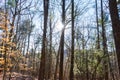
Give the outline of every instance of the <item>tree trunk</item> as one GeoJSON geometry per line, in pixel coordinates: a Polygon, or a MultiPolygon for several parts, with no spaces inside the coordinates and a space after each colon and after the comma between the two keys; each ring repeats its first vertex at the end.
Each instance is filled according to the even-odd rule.
{"type": "MultiPolygon", "coordinates": [[[[58,55],[57,53],[56,60],[55,71],[54,76],[54,80],[57,80],[57,76],[59,64],[59,59],[60,51],[60,47],[59,45],[58,55]]],[[[60,42],[61,42],[61,41],[60,40],[60,42]]]]}
{"type": "Polygon", "coordinates": [[[60,46],[61,44],[60,49],[60,59],[59,72],[59,80],[64,80],[63,75],[63,70],[64,64],[63,66],[64,62],[64,31],[63,29],[61,37],[61,41],[60,46]]]}
{"type": "Polygon", "coordinates": [[[49,65],[48,78],[49,79],[51,80],[52,72],[52,23],[51,18],[49,23],[50,29],[50,43],[49,56],[49,65]]]}
{"type": "Polygon", "coordinates": [[[103,9],[103,0],[101,0],[101,20],[102,24],[101,22],[102,29],[102,33],[103,43],[102,41],[103,47],[103,51],[105,56],[106,56],[103,63],[104,65],[105,74],[104,72],[105,75],[105,80],[109,80],[108,73],[108,55],[107,42],[106,33],[104,20],[103,9]]]}
{"type": "Polygon", "coordinates": [[[115,43],[117,58],[118,63],[119,75],[120,73],[120,23],[118,11],[117,6],[117,1],[115,0],[109,0],[109,5],[110,13],[112,24],[113,34],[115,43]]]}
{"type": "Polygon", "coordinates": [[[99,30],[98,17],[98,11],[97,7],[98,3],[97,5],[97,0],[95,0],[96,8],[96,22],[97,26],[96,24],[97,28],[97,49],[100,49],[100,41],[99,34],[99,30]]]}
{"type": "Polygon", "coordinates": [[[49,4],[49,0],[43,0],[44,2],[44,25],[43,36],[42,45],[41,58],[40,64],[39,73],[38,80],[44,80],[45,76],[45,62],[46,50],[45,52],[46,48],[46,44],[44,43],[46,43],[46,39],[47,27],[48,13],[49,4]]]}
{"type": "Polygon", "coordinates": [[[74,0],[71,0],[72,6],[71,16],[72,20],[72,27],[71,31],[72,35],[71,33],[72,37],[72,40],[71,43],[72,41],[71,46],[71,60],[70,73],[70,80],[74,80],[74,69],[73,71],[74,67],[74,0]]]}
{"type": "Polygon", "coordinates": [[[63,75],[63,68],[64,64],[63,66],[64,62],[64,38],[65,24],[65,0],[62,0],[62,21],[64,28],[63,26],[61,38],[60,49],[60,61],[59,74],[59,80],[64,80],[63,75]]]}

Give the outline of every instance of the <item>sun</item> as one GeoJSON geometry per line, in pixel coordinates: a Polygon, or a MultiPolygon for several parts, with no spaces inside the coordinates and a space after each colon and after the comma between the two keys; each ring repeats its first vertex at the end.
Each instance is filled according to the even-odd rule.
{"type": "Polygon", "coordinates": [[[61,31],[63,28],[64,27],[61,21],[59,19],[56,23],[56,27],[57,31],[61,31]]]}

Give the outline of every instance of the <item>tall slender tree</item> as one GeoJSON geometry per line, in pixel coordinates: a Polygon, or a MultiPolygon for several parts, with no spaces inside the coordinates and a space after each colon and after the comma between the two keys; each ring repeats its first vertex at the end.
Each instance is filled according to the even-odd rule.
{"type": "Polygon", "coordinates": [[[96,20],[97,32],[97,49],[100,49],[100,39],[99,34],[99,30],[98,17],[98,5],[97,0],[95,0],[96,8],[96,20]]]}
{"type": "Polygon", "coordinates": [[[59,74],[59,80],[64,80],[63,75],[63,70],[64,56],[64,39],[65,25],[65,0],[62,0],[62,23],[64,27],[63,27],[61,36],[60,45],[60,61],[59,74]]]}
{"type": "Polygon", "coordinates": [[[71,26],[72,24],[71,33],[72,38],[71,45],[71,60],[70,73],[70,80],[74,80],[74,69],[73,71],[74,67],[74,0],[71,0],[72,7],[71,14],[72,23],[71,26]]]}
{"type": "Polygon", "coordinates": [[[119,75],[120,73],[120,23],[118,11],[117,6],[117,1],[115,0],[109,0],[109,7],[110,13],[112,24],[113,34],[115,43],[117,58],[118,63],[119,75]]]}
{"type": "Polygon", "coordinates": [[[50,18],[49,24],[50,30],[50,35],[49,33],[50,37],[49,41],[50,39],[50,43],[49,46],[50,44],[49,48],[50,46],[49,51],[49,68],[48,75],[48,79],[51,79],[52,70],[51,72],[52,68],[52,30],[53,32],[52,25],[52,19],[50,18]]]}
{"type": "Polygon", "coordinates": [[[39,73],[38,80],[44,80],[45,78],[45,62],[46,50],[45,52],[46,48],[46,39],[47,27],[48,13],[49,4],[49,0],[43,0],[44,6],[43,5],[44,9],[44,22],[43,26],[44,24],[43,35],[42,45],[41,58],[40,64],[39,73]]]}
{"type": "Polygon", "coordinates": [[[106,56],[104,60],[104,64],[105,74],[105,80],[106,80],[110,79],[108,77],[108,62],[107,61],[108,55],[107,42],[106,33],[104,19],[103,6],[103,0],[101,0],[101,23],[102,29],[102,33],[103,43],[102,41],[103,47],[103,51],[105,56],[106,56]]]}

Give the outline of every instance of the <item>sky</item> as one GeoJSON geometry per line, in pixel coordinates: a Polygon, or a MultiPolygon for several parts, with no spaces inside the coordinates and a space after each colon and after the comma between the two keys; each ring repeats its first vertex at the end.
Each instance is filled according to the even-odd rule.
{"type": "MultiPolygon", "coordinates": [[[[89,3],[89,4],[89,5],[87,5],[89,9],[85,11],[85,13],[80,16],[79,19],[81,23],[78,24],[82,24],[84,21],[84,25],[86,25],[90,23],[90,21],[93,21],[91,20],[90,20],[92,15],[94,15],[95,11],[94,13],[93,3],[92,2],[95,0],[83,0],[82,1],[81,3],[80,0],[75,0],[75,4],[78,4],[79,2],[80,6],[79,4],[78,8],[83,9],[84,9],[84,5],[85,7],[87,3],[88,4],[89,3]],[[89,2],[87,1],[90,1],[90,3],[89,2]],[[77,1],[78,3],[76,3],[77,1]]],[[[57,7],[52,6],[54,5],[49,5],[55,10],[54,13],[55,16],[53,17],[58,20],[56,22],[55,25],[54,33],[61,32],[61,31],[63,27],[63,25],[61,21],[61,10],[60,3],[53,4],[57,7]]],[[[36,15],[33,21],[33,25],[34,23],[36,25],[34,30],[33,34],[36,33],[37,33],[38,36],[39,34],[42,35],[42,30],[40,30],[44,28],[40,28],[43,26],[43,20],[42,18],[42,23],[40,18],[42,13],[42,11],[41,13],[41,14],[36,12],[36,15]]],[[[34,10],[33,8],[30,10],[37,11],[41,11],[43,10],[43,6],[41,5],[33,5],[36,6],[34,10]]],[[[66,30],[65,32],[66,36],[70,37],[70,34],[71,28],[67,29],[66,30]]],[[[33,44],[34,40],[32,36],[31,39],[31,45],[30,43],[31,47],[33,47],[33,44]]],[[[67,13],[66,17],[68,17],[66,18],[70,17],[70,15],[71,14],[67,13]]],[[[67,27],[71,27],[71,23],[67,25],[67,27]]],[[[55,35],[57,35],[58,38],[60,35],[60,33],[55,35]]],[[[2,2],[4,2],[4,0],[0,0],[2,2]]],[[[40,0],[39,2],[41,4],[42,4],[40,0]]],[[[56,39],[55,37],[54,42],[56,39]]],[[[87,32],[84,33],[87,34],[87,32]]],[[[50,9],[49,11],[51,11],[50,9]]],[[[69,12],[71,11],[67,11],[69,12]]]]}
{"type": "MultiPolygon", "coordinates": [[[[62,28],[63,28],[63,25],[61,21],[61,10],[60,3],[58,6],[58,2],[56,7],[53,7],[55,11],[54,12],[55,17],[54,15],[55,20],[57,20],[55,24],[55,26],[54,33],[58,33],[54,36],[53,37],[53,42],[56,41],[54,42],[58,41],[59,44],[59,40],[62,28]],[[57,37],[58,40],[56,40],[57,37]]],[[[85,14],[80,17],[79,16],[80,23],[81,21],[83,22],[78,24],[82,24],[84,21],[84,25],[86,25],[90,23],[90,21],[91,21],[94,19],[90,20],[90,15],[91,17],[94,13],[94,9],[93,4],[92,5],[93,0],[81,0],[86,3],[83,3],[85,4],[81,3],[79,4],[83,4],[78,7],[82,9],[84,5],[85,7],[86,4],[90,4],[88,6],[89,9],[84,13],[85,14]],[[87,2],[89,1],[92,3],[87,2]]],[[[42,25],[43,27],[43,19],[41,24],[41,19],[38,17],[42,17],[38,14],[37,15],[34,19],[33,22],[34,25],[35,23],[36,27],[34,30],[35,33],[37,33],[37,32],[42,35],[42,33],[41,26],[42,28],[43,29],[42,25]]],[[[71,35],[70,33],[71,29],[72,28],[69,28],[65,30],[66,39],[67,37],[69,39],[71,35]]],[[[43,8],[41,4],[41,6],[39,5],[35,7],[38,9],[43,10],[42,8],[43,8]]],[[[33,45],[34,39],[31,39],[31,47],[33,45]]],[[[67,27],[71,27],[71,23],[67,25],[67,27]]],[[[66,18],[67,17],[70,17],[70,14],[69,16],[67,12],[66,18]]],[[[87,35],[87,30],[86,32],[83,33],[87,35]]],[[[49,14],[50,12],[52,10],[49,10],[49,14]]],[[[76,0],[78,1],[80,0],[76,0]]]]}

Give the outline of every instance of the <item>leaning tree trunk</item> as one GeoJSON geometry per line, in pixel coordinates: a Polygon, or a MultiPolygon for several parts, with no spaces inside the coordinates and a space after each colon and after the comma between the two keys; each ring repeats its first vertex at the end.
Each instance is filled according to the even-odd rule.
{"type": "Polygon", "coordinates": [[[44,80],[45,76],[45,62],[46,50],[45,52],[46,48],[45,46],[46,40],[47,26],[48,15],[49,1],[50,0],[43,0],[44,2],[44,25],[43,36],[42,45],[41,58],[40,64],[39,73],[38,80],[44,80]]]}
{"type": "Polygon", "coordinates": [[[120,73],[120,23],[118,11],[117,6],[117,1],[115,0],[109,0],[109,7],[110,13],[112,24],[113,34],[115,43],[117,58],[118,63],[119,75],[120,73]]]}

